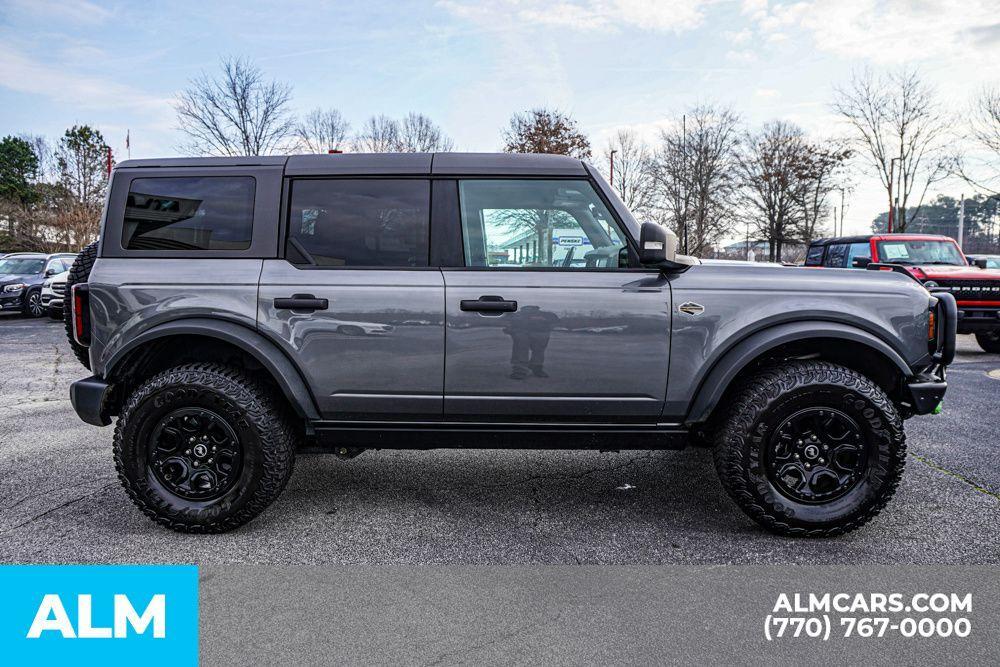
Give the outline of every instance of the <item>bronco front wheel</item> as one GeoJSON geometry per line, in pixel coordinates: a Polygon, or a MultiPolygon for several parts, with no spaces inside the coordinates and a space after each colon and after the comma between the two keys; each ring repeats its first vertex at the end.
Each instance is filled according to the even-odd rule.
{"type": "Polygon", "coordinates": [[[226,532],[251,520],[276,499],[286,484],[293,468],[295,436],[283,406],[269,389],[234,369],[212,364],[189,364],[162,372],[141,385],[127,400],[114,432],[114,456],[120,480],[133,501],[148,516],[165,527],[184,532],[226,532]]]}
{"type": "Polygon", "coordinates": [[[801,536],[832,536],[856,529],[877,515],[895,492],[905,463],[905,441],[901,418],[884,392],[867,377],[844,367],[820,361],[796,361],[766,369],[750,379],[736,393],[729,412],[716,438],[715,463],[724,488],[746,514],[774,533],[801,536]]]}

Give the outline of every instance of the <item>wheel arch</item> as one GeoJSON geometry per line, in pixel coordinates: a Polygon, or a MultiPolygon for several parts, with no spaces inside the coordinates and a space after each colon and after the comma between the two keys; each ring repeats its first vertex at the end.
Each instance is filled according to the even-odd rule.
{"type": "MultiPolygon", "coordinates": [[[[204,361],[205,352],[211,352],[212,360],[238,358],[260,367],[270,378],[286,399],[295,414],[307,420],[316,420],[320,418],[315,400],[298,368],[277,345],[255,330],[234,322],[210,318],[188,318],[157,325],[137,336],[113,354],[104,365],[104,377],[110,383],[128,385],[140,376],[145,377],[171,366],[193,360],[204,361]],[[201,343],[198,355],[192,352],[192,344],[201,343]]],[[[123,399],[120,395],[117,402],[123,399]]]]}
{"type": "Polygon", "coordinates": [[[912,370],[900,354],[884,341],[869,332],[852,326],[834,322],[819,321],[785,323],[752,333],[734,345],[719,358],[700,385],[690,406],[685,422],[690,425],[708,422],[727,393],[740,383],[741,379],[771,360],[778,358],[816,358],[834,362],[856,370],[874,381],[892,397],[900,388],[900,380],[912,374],[912,370]]]}

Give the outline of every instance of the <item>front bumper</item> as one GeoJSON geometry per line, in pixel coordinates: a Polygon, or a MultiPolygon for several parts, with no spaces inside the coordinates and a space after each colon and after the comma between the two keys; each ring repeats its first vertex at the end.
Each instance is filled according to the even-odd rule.
{"type": "Polygon", "coordinates": [[[969,334],[1000,330],[1000,307],[978,307],[967,305],[961,305],[958,312],[958,333],[969,334]]]}
{"type": "Polygon", "coordinates": [[[0,311],[19,310],[23,309],[23,304],[24,290],[13,294],[0,292],[0,311]]]}
{"type": "Polygon", "coordinates": [[[111,392],[111,385],[97,376],[92,376],[72,383],[70,387],[70,398],[74,409],[80,418],[86,423],[98,426],[106,426],[112,422],[107,411],[107,402],[111,392]]]}
{"type": "Polygon", "coordinates": [[[906,386],[908,397],[906,404],[915,415],[926,415],[934,412],[942,402],[947,389],[946,372],[946,366],[939,365],[908,380],[906,386]]]}

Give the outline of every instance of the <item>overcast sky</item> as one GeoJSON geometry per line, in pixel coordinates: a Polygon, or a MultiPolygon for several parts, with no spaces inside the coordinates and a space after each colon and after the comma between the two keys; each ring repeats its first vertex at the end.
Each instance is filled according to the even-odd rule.
{"type": "MultiPolygon", "coordinates": [[[[786,2],[759,0],[494,0],[274,2],[89,2],[85,0],[0,0],[0,134],[39,133],[54,138],[75,122],[99,127],[122,160],[126,130],[131,130],[133,158],[174,155],[180,142],[171,101],[193,76],[216,69],[221,56],[249,56],[271,76],[292,84],[297,112],[324,105],[338,108],[357,126],[371,113],[399,115],[418,110],[438,121],[460,150],[497,151],[500,132],[512,112],[538,106],[554,106],[575,116],[594,144],[595,160],[614,129],[631,125],[653,139],[659,126],[691,104],[708,100],[732,105],[750,125],[777,118],[795,121],[816,137],[844,132],[829,108],[834,86],[846,83],[857,68],[917,66],[957,118],[984,84],[1000,82],[1000,14],[997,0],[825,0],[786,2]]],[[[863,231],[884,207],[877,179],[862,176],[847,213],[847,231],[863,231]]],[[[956,196],[963,187],[947,182],[940,188],[956,196]]]]}

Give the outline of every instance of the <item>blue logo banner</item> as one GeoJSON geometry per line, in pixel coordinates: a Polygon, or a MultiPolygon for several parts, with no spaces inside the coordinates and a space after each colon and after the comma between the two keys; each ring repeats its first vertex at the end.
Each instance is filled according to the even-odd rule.
{"type": "Polygon", "coordinates": [[[198,664],[198,572],[196,566],[70,565],[0,565],[0,590],[3,596],[0,613],[0,661],[9,664],[120,664],[134,659],[144,666],[169,665],[176,667],[198,664]]]}

